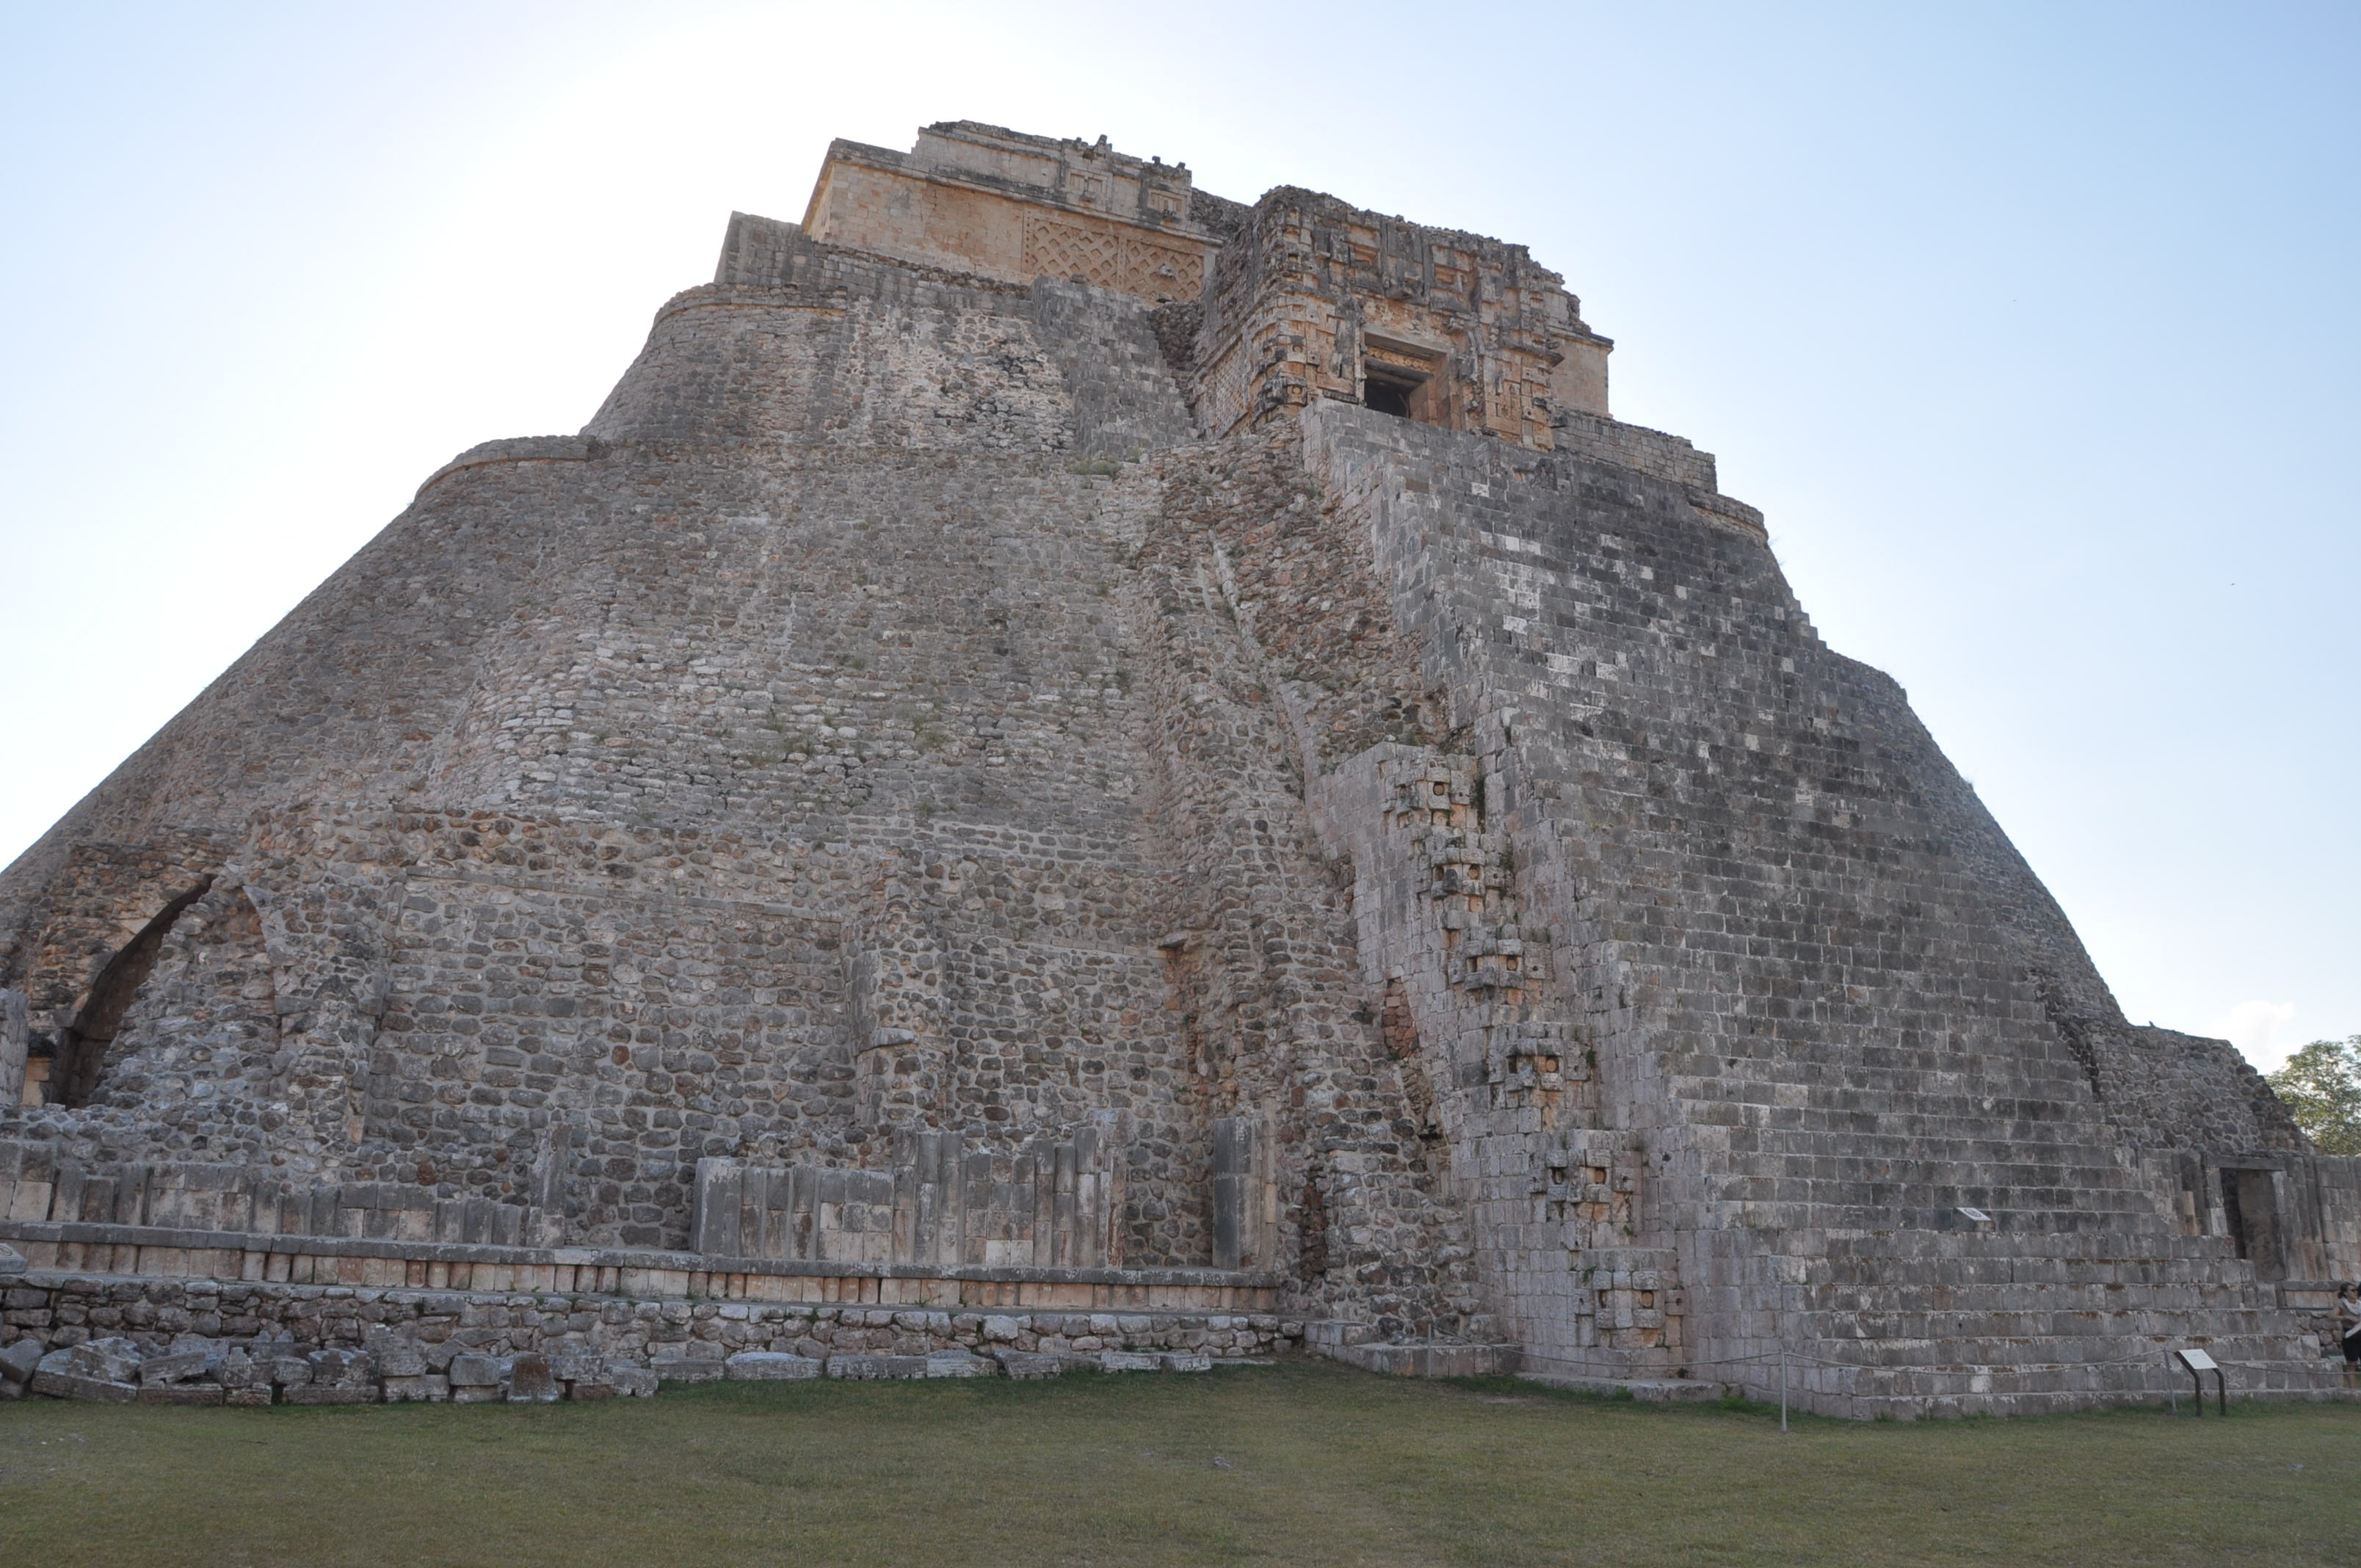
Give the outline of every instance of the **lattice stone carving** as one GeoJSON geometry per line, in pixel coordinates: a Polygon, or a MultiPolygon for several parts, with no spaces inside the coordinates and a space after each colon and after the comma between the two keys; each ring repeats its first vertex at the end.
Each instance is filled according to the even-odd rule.
{"type": "Polygon", "coordinates": [[[1028,215],[1024,231],[1024,263],[1027,271],[1061,280],[1077,279],[1100,287],[1121,287],[1121,243],[1113,230],[1047,221],[1028,215]]]}
{"type": "Polygon", "coordinates": [[[1131,288],[1135,292],[1166,295],[1178,300],[1194,299],[1200,291],[1202,279],[1203,256],[1200,253],[1133,240],[1126,247],[1127,264],[1131,288]]]}
{"type": "Polygon", "coordinates": [[[1079,279],[1089,284],[1144,295],[1180,299],[1194,298],[1202,284],[1202,258],[1195,252],[1155,244],[1113,225],[1091,225],[1027,214],[1023,237],[1024,267],[1036,275],[1065,280],[1079,279]]]}

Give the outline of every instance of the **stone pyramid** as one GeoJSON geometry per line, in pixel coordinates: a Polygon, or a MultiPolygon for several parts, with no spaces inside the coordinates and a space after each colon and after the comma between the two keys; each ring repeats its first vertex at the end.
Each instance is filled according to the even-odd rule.
{"type": "Polygon", "coordinates": [[[1668,1395],[1773,1387],[1839,1414],[2046,1409],[2161,1394],[2175,1346],[2209,1345],[2239,1392],[2323,1390],[2318,1281],[2361,1273],[2361,1162],[2319,1157],[2229,1046],[2126,1023],[2059,910],[1885,676],[1825,647],[1785,584],[1755,510],[1719,493],[1710,455],[1608,413],[1608,342],[1525,249],[1281,187],[1249,207],[1197,192],[1187,167],[957,121],[903,152],[835,143],[802,224],[733,216],[715,279],[664,305],[638,359],[579,434],[489,442],[428,477],[412,505],[0,878],[0,1236],[51,1276],[566,1292],[607,1301],[857,1302],[893,1310],[1134,1313],[1171,1343],[1309,1348],[1389,1371],[1499,1370],[1668,1395]]]}

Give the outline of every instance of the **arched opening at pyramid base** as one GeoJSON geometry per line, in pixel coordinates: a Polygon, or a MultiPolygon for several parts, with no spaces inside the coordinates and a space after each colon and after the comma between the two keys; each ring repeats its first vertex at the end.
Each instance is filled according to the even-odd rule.
{"type": "Polygon", "coordinates": [[[86,1105],[98,1086],[107,1053],[137,992],[150,974],[166,938],[180,916],[210,889],[214,879],[209,875],[172,900],[114,957],[97,977],[73,1023],[62,1032],[46,1087],[52,1101],[70,1108],[86,1105]]]}

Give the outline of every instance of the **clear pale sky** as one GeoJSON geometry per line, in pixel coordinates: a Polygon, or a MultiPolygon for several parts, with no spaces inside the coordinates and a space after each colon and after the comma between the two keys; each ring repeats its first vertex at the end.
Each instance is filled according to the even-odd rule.
{"type": "Polygon", "coordinates": [[[1829,642],[1891,673],[2075,921],[2132,1019],[2232,1036],[2265,1067],[2304,1040],[2361,1032],[2355,446],[2361,413],[2361,6],[2329,5],[802,5],[475,4],[14,6],[0,12],[1,251],[0,859],[11,858],[394,514],[434,466],[481,439],[577,429],[629,361],[666,296],[708,279],[730,209],[796,219],[831,136],[906,148],[920,123],[967,116],[1188,161],[1202,187],[1243,201],[1279,182],[1529,244],[1612,338],[1615,412],[1717,452],[1725,490],[1765,510],[1785,569],[1829,642]]]}

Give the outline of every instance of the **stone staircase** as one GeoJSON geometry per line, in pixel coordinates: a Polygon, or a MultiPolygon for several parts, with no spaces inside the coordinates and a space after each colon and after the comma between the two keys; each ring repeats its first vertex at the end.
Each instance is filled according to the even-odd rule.
{"type": "Polygon", "coordinates": [[[1739,1332],[1700,1351],[1719,1364],[1713,1375],[1763,1393],[1783,1349],[1809,1372],[1795,1394],[1803,1406],[1853,1416],[2064,1409],[2176,1393],[2186,1376],[2169,1359],[2174,1347],[2202,1346],[2228,1370],[2232,1396],[2335,1397],[2335,1371],[2270,1284],[2257,1281],[2220,1238],[2171,1236],[2142,1232],[1936,1236],[1925,1232],[1757,1234],[1748,1255],[1701,1237],[1694,1276],[1716,1280],[1698,1293],[1724,1295],[1722,1324],[1739,1332]],[[1751,1277],[1752,1288],[1721,1283],[1733,1276],[1751,1277]]]}
{"type": "MultiPolygon", "coordinates": [[[[1676,1080],[1695,1135],[1712,1147],[1703,1214],[1717,1220],[1686,1237],[1683,1275],[1693,1302],[1691,1347],[1701,1372],[1763,1392],[1781,1352],[1809,1371],[1792,1395],[1806,1407],[1854,1415],[2066,1409],[2173,1393],[2186,1377],[2169,1360],[2173,1347],[2200,1344],[2227,1368],[2235,1394],[2327,1395],[2335,1381],[2314,1340],[2225,1237],[2186,1234],[2130,1157],[2118,1154],[2078,1074],[2038,1053],[2015,1063],[2009,1096],[1877,1090],[1878,1066],[1831,1063],[1801,1051],[1741,1082],[1723,1073],[1676,1080]]],[[[1911,1067],[1919,1086],[1943,1081],[1932,1065],[1911,1067]]]]}

